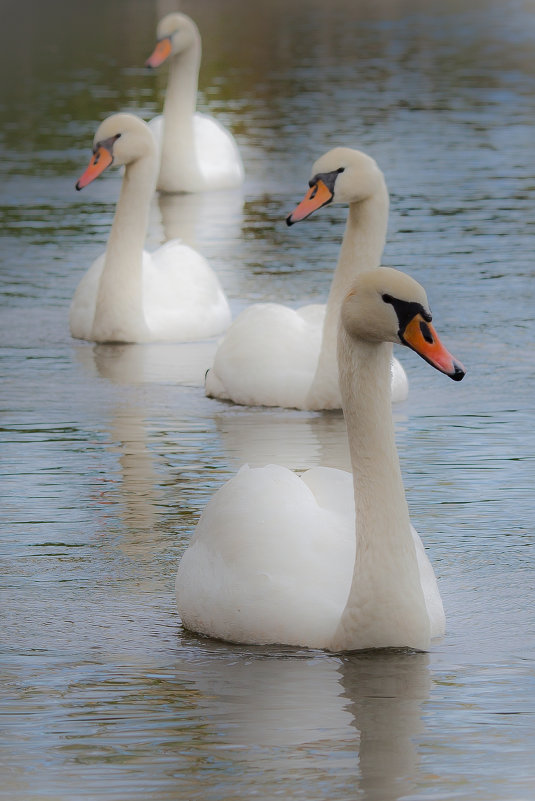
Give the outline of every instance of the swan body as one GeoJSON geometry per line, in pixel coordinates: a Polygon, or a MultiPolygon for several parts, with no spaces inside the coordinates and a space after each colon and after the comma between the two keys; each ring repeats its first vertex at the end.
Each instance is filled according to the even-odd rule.
{"type": "Polygon", "coordinates": [[[395,444],[389,393],[392,341],[407,344],[438,369],[459,381],[465,372],[440,343],[430,323],[431,316],[423,288],[408,276],[385,267],[360,275],[343,304],[338,346],[341,391],[353,473],[319,466],[299,476],[286,468],[274,465],[259,468],[244,467],[216,493],[203,512],[192,539],[181,560],[176,579],[177,606],[185,628],[228,641],[261,644],[274,643],[339,650],[391,647],[429,648],[431,638],[443,634],[446,622],[435,576],[420,539],[410,524],[395,444]]]}
{"type": "Polygon", "coordinates": [[[82,189],[113,162],[125,165],[125,173],[106,252],[95,261],[78,285],[70,309],[70,329],[73,337],[98,342],[117,342],[184,341],[211,337],[222,333],[230,323],[231,317],[228,304],[217,277],[201,254],[177,240],[169,241],[151,254],[143,250],[148,221],[149,206],[153,190],[157,165],[155,144],[147,125],[132,114],[117,114],[105,119],[95,134],[94,155],[88,168],[77,184],[77,188],[82,189]]]}
{"type": "MultiPolygon", "coordinates": [[[[294,309],[278,304],[254,304],[235,319],[217,350],[213,366],[206,376],[206,395],[240,404],[290,407],[313,410],[341,408],[336,351],[337,332],[341,303],[355,276],[379,265],[385,241],[389,200],[384,178],[375,161],[364,153],[346,148],[335,148],[320,158],[313,166],[310,192],[288,219],[289,224],[300,221],[325,204],[331,202],[349,204],[349,214],[339,257],[326,306],[315,305],[294,309]],[[324,180],[330,185],[323,193],[324,180]]],[[[394,358],[391,367],[391,399],[395,402],[404,400],[408,393],[408,378],[399,362],[394,358]]]]}
{"type": "Polygon", "coordinates": [[[210,116],[195,111],[199,68],[201,56],[201,41],[197,26],[188,16],[178,13],[167,14],[160,22],[157,31],[158,42],[153,53],[146,62],[147,66],[156,67],[168,58],[170,63],[168,85],[165,98],[163,114],[151,120],[150,126],[156,140],[160,156],[160,168],[157,183],[157,189],[164,192],[195,192],[235,187],[243,184],[244,174],[242,161],[234,138],[219,122],[210,116]]]}

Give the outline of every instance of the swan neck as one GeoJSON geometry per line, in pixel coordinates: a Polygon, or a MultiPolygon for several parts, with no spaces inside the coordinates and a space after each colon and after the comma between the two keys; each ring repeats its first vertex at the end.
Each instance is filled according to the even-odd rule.
{"type": "MultiPolygon", "coordinates": [[[[389,510],[389,519],[401,521],[409,527],[409,518],[396,446],[390,399],[390,366],[393,346],[389,343],[371,343],[352,340],[343,328],[339,353],[340,365],[340,382],[343,409],[347,427],[350,453],[355,489],[355,498],[367,519],[374,525],[364,527],[359,532],[360,542],[367,543],[375,537],[375,509],[381,496],[387,495],[393,502],[389,510]]],[[[387,537],[392,533],[387,529],[381,537],[387,537]]]]}
{"type": "Polygon", "coordinates": [[[155,156],[147,155],[126,166],[115,214],[108,242],[107,253],[110,257],[106,262],[111,261],[111,256],[118,258],[118,262],[125,262],[125,254],[140,254],[143,249],[148,223],[150,201],[154,186],[155,156]]]}
{"type": "Polygon", "coordinates": [[[372,343],[354,339],[342,327],[339,339],[340,384],[344,414],[346,420],[353,476],[356,519],[356,553],[353,577],[348,599],[333,643],[335,650],[391,646],[427,648],[429,641],[429,621],[420,580],[417,560],[396,446],[390,399],[390,366],[393,346],[389,343],[372,343]]]}
{"type": "Polygon", "coordinates": [[[310,408],[314,408],[314,396],[321,391],[322,386],[337,385],[337,336],[341,305],[357,274],[376,268],[380,265],[385,242],[388,219],[389,200],[386,186],[383,179],[381,185],[373,195],[362,201],[351,203],[341,248],[327,302],[319,361],[309,394],[310,408]]]}
{"type": "Polygon", "coordinates": [[[105,255],[105,259],[98,290],[93,328],[96,341],[115,341],[119,342],[140,341],[140,337],[146,338],[146,326],[143,315],[143,249],[148,223],[150,200],[154,188],[156,163],[155,150],[125,166],[125,172],[105,255]]]}
{"type": "Polygon", "coordinates": [[[201,54],[200,36],[188,48],[172,57],[170,61],[168,82],[163,111],[162,151],[159,187],[165,189],[167,173],[182,175],[191,169],[191,161],[195,158],[194,147],[194,117],[197,99],[198,76],[201,54]]]}
{"type": "Polygon", "coordinates": [[[185,120],[191,125],[191,121],[196,108],[198,77],[201,53],[200,39],[190,45],[187,49],[171,57],[169,68],[168,84],[164,104],[164,115],[165,121],[170,123],[175,127],[185,127],[185,120]]]}

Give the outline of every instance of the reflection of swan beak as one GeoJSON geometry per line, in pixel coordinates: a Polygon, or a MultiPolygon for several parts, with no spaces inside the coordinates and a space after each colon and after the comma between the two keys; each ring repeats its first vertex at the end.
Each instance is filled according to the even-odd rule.
{"type": "Polygon", "coordinates": [[[440,341],[433,326],[418,312],[399,333],[401,341],[417,353],[432,366],[456,381],[462,380],[466,372],[464,366],[453,357],[440,341]]]}
{"type": "Polygon", "coordinates": [[[146,67],[155,68],[161,65],[171,54],[171,41],[170,37],[166,37],[158,41],[154,50],[150,57],[146,60],[145,65],[146,67]]]}
{"type": "Polygon", "coordinates": [[[104,170],[112,164],[113,160],[113,156],[110,150],[100,144],[90,161],[89,165],[83,174],[76,183],[76,189],[80,190],[86,186],[99,176],[104,170]]]}
{"type": "Polygon", "coordinates": [[[286,219],[287,225],[290,226],[295,223],[305,219],[318,209],[332,201],[333,195],[331,191],[320,178],[310,188],[304,198],[286,219]]]}

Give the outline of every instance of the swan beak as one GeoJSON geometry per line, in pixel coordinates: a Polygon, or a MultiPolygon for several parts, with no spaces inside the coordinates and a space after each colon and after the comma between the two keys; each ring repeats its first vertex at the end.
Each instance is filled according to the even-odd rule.
{"type": "Polygon", "coordinates": [[[303,220],[310,216],[313,212],[332,201],[333,193],[320,178],[310,188],[303,199],[286,219],[287,225],[290,226],[295,223],[303,220]]]}
{"type": "Polygon", "coordinates": [[[104,170],[112,164],[113,160],[113,154],[105,147],[100,145],[95,152],[87,168],[76,184],[76,189],[80,190],[86,186],[99,176],[104,170]]]}
{"type": "Polygon", "coordinates": [[[159,66],[170,56],[172,48],[171,43],[171,37],[165,37],[158,41],[154,50],[150,57],[146,60],[145,65],[146,67],[155,68],[159,66]]]}
{"type": "Polygon", "coordinates": [[[466,372],[464,366],[454,358],[442,344],[439,339],[433,326],[418,313],[409,321],[404,330],[399,332],[400,340],[417,353],[432,366],[456,381],[462,380],[466,372]]]}

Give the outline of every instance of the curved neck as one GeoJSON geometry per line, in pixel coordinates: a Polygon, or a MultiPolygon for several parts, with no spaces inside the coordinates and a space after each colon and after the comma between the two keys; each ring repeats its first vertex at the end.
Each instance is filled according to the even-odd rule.
{"type": "Polygon", "coordinates": [[[99,284],[93,327],[93,333],[96,341],[117,342],[130,342],[148,338],[148,331],[143,314],[143,277],[142,273],[143,249],[148,222],[149,207],[154,185],[156,155],[155,150],[126,166],[120,194],[106,250],[104,265],[99,284]]]}
{"type": "Polygon", "coordinates": [[[393,345],[387,343],[372,343],[355,340],[341,327],[338,346],[339,376],[344,414],[346,420],[354,482],[356,521],[356,554],[353,578],[347,603],[333,641],[333,650],[382,647],[395,645],[426,649],[429,643],[429,621],[420,580],[417,560],[395,441],[390,398],[390,366],[393,345]]]}
{"type": "Polygon", "coordinates": [[[381,180],[381,185],[372,196],[363,201],[350,204],[347,222],[337,265],[333,278],[328,298],[323,329],[321,350],[315,375],[309,393],[312,408],[314,408],[314,396],[317,389],[326,384],[337,385],[337,336],[341,305],[356,275],[379,266],[385,243],[388,219],[389,199],[385,183],[381,180]]]}
{"type": "Polygon", "coordinates": [[[196,108],[198,76],[201,54],[200,36],[197,36],[194,42],[185,50],[172,57],[170,61],[168,82],[164,104],[163,115],[162,150],[159,186],[165,187],[166,174],[177,172],[182,180],[191,168],[191,161],[195,160],[193,120],[196,108]]]}

